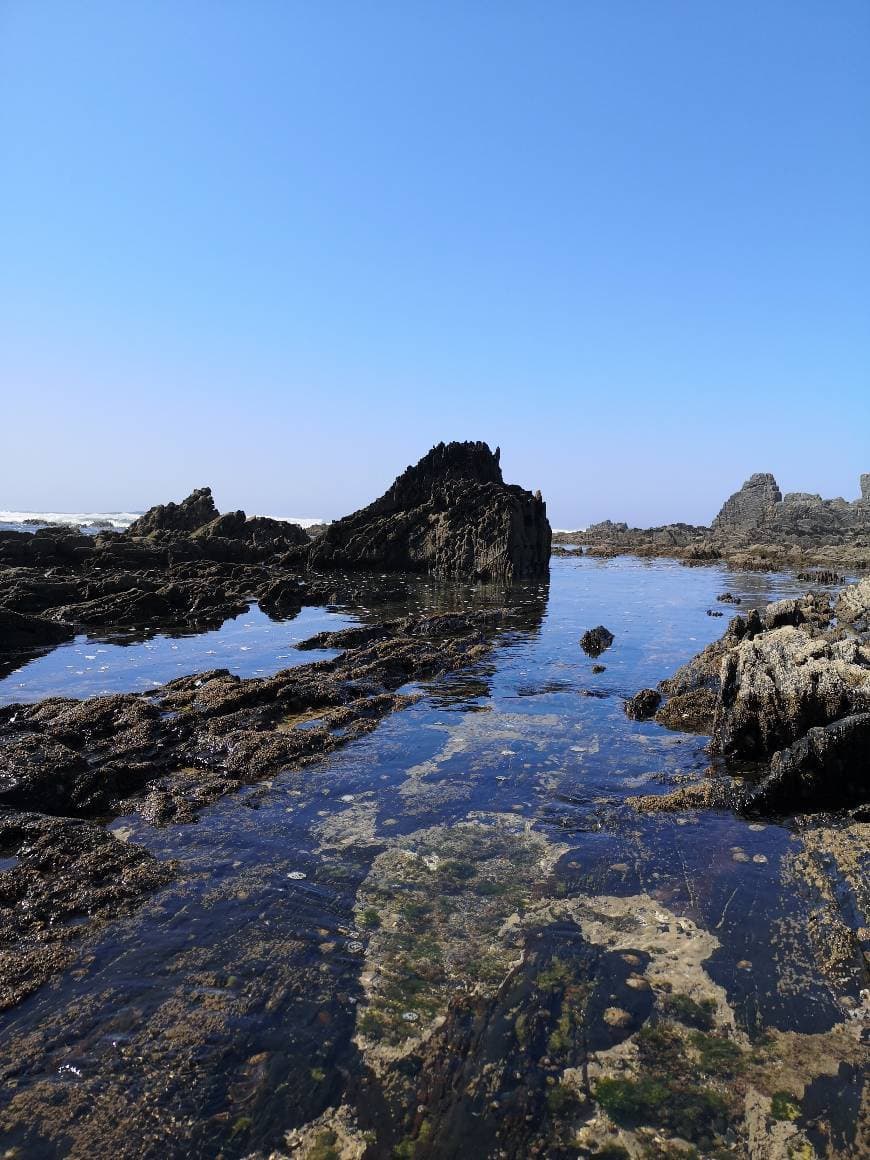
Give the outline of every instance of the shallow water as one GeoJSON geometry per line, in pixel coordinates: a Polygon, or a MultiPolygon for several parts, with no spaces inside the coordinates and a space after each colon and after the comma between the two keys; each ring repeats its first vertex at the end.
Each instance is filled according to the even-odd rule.
{"type": "MultiPolygon", "coordinates": [[[[55,695],[82,698],[109,693],[147,691],[180,676],[222,667],[241,677],[265,677],[292,666],[311,662],[312,654],[295,650],[295,644],[322,631],[336,631],[358,623],[355,618],[322,607],[305,607],[291,619],[272,620],[254,604],[246,612],[228,620],[219,628],[208,632],[157,633],[145,640],[134,632],[126,639],[120,635],[82,635],[27,661],[0,681],[0,704],[33,702],[55,695]]],[[[318,660],[337,655],[337,650],[317,650],[318,660]]]]}
{"type": "MultiPolygon", "coordinates": [[[[110,823],[117,836],[179,863],[176,881],[129,917],[82,942],[75,967],[0,1020],[3,1072],[15,1093],[54,1091],[60,1119],[88,1107],[88,1127],[73,1130],[73,1151],[31,1124],[1,1139],[33,1156],[101,1154],[230,1157],[279,1146],[284,1132],[304,1125],[344,1099],[375,1139],[371,1155],[388,1156],[402,1134],[376,1090],[385,1049],[353,1038],[365,1009],[387,1039],[423,1025],[452,987],[462,990],[479,964],[461,950],[518,907],[549,921],[547,938],[573,947],[577,928],[564,928],[571,905],[586,898],[647,899],[663,944],[696,928],[712,934],[704,966],[751,1037],[773,1028],[808,1035],[826,1032],[843,1018],[834,995],[808,952],[802,922],[809,901],[782,868],[798,841],[790,825],[751,825],[724,812],[639,816],[624,803],[630,794],[655,792],[705,768],[704,740],[626,719],[622,700],[665,677],[724,630],[730,615],[805,590],[793,577],[625,559],[554,559],[550,584],[519,588],[526,621],[474,670],[419,685],[422,700],[383,722],[376,731],[300,772],[289,772],[217,803],[194,825],[153,829],[134,816],[110,823]],[[413,988],[389,933],[396,915],[414,930],[416,913],[448,965],[444,984],[413,988]],[[461,877],[448,886],[455,905],[443,923],[429,912],[440,863],[464,864],[487,869],[487,889],[468,896],[461,877]],[[594,662],[578,648],[580,634],[598,623],[615,633],[615,644],[594,662]],[[426,856],[437,875],[423,891],[403,874],[401,859],[426,856]],[[726,589],[743,599],[739,609],[714,600],[726,589]],[[132,1153],[122,1124],[144,1134],[132,1153]]],[[[275,624],[254,609],[214,632],[180,639],[165,637],[126,647],[79,640],[31,663],[0,683],[0,696],[11,700],[147,687],[185,672],[225,666],[242,675],[259,675],[323,655],[287,652],[293,641],[348,620],[311,608],[292,621],[275,624]]],[[[423,582],[414,589],[413,607],[439,608],[490,602],[495,592],[423,582]]],[[[496,1147],[486,1122],[459,1108],[444,1123],[461,1135],[474,1125],[481,1157],[496,1147]]]]}

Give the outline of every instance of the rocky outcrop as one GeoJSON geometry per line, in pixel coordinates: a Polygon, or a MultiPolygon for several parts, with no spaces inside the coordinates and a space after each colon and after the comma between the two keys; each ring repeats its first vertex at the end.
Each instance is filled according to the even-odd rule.
{"type": "Polygon", "coordinates": [[[739,807],[746,812],[768,811],[787,813],[805,810],[834,809],[867,799],[870,782],[870,712],[847,716],[822,727],[814,727],[791,746],[774,754],[770,763],[770,771],[759,783],[741,788],[738,798],[739,807]]]}
{"type": "Polygon", "coordinates": [[[742,530],[760,527],[771,519],[777,505],[783,498],[773,474],[768,473],[755,473],[747,480],[739,491],[735,493],[727,500],[714,520],[712,526],[713,531],[728,532],[734,529],[742,530]]]}
{"type": "Polygon", "coordinates": [[[787,626],[770,630],[727,651],[720,670],[720,694],[714,726],[714,749],[726,756],[759,760],[769,759],[775,751],[792,744],[811,729],[855,713],[870,710],[870,649],[853,639],[833,641],[797,628],[787,626]]]}
{"type": "Polygon", "coordinates": [[[551,533],[542,496],[503,482],[498,447],[494,453],[482,442],[438,444],[416,465],[406,469],[383,496],[365,508],[331,524],[310,548],[311,567],[422,572],[445,578],[513,580],[544,577],[548,574],[551,533]]]}
{"type": "Polygon", "coordinates": [[[310,541],[304,529],[296,524],[264,517],[247,517],[243,510],[220,514],[215,506],[210,487],[196,490],[179,504],[170,503],[152,508],[129,527],[125,538],[135,540],[146,538],[175,549],[180,548],[213,560],[235,560],[246,562],[299,549],[307,549],[310,541]]]}
{"type": "Polygon", "coordinates": [[[793,812],[864,803],[870,798],[870,645],[864,624],[870,606],[870,580],[844,588],[833,606],[829,596],[811,593],[801,599],[775,602],[759,613],[734,618],[723,636],[659,686],[669,700],[656,714],[656,722],[672,728],[711,734],[710,751],[729,765],[754,762],[767,767],[757,779],[710,794],[710,801],[727,802],[747,811],[793,812]]]}
{"type": "Polygon", "coordinates": [[[625,712],[629,719],[641,721],[651,718],[655,713],[662,701],[662,696],[658,691],[651,689],[643,689],[625,702],[624,707],[625,712]]]}
{"type": "Polygon", "coordinates": [[[559,533],[556,538],[584,546],[591,555],[605,556],[628,553],[644,556],[673,556],[692,564],[726,558],[737,566],[747,568],[804,567],[810,563],[860,569],[870,567],[870,474],[861,475],[861,497],[851,502],[842,498],[824,499],[816,493],[800,492],[782,494],[773,474],[756,472],[724,504],[710,527],[678,523],[643,529],[608,520],[592,525],[583,532],[559,533]]]}
{"type": "Polygon", "coordinates": [[[191,532],[216,519],[219,515],[209,487],[194,490],[182,503],[170,502],[164,505],[155,505],[129,527],[128,534],[135,537],[148,535],[158,532],[191,532]]]}
{"type": "Polygon", "coordinates": [[[859,631],[870,631],[870,578],[865,578],[859,582],[844,588],[839,595],[834,608],[834,612],[840,624],[847,624],[859,631]]]}

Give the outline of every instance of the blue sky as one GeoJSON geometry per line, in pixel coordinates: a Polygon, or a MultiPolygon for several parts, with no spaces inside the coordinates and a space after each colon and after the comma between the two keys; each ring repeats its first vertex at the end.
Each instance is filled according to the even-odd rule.
{"type": "Polygon", "coordinates": [[[870,5],[864,0],[684,0],[289,2],[0,0],[0,384],[0,508],[137,509],[210,483],[222,508],[334,518],[368,501],[439,439],[482,438],[501,446],[506,477],[545,492],[553,525],[565,528],[608,516],[637,523],[710,519],[724,497],[754,470],[773,470],[783,488],[856,496],[858,472],[870,470],[870,5]]]}

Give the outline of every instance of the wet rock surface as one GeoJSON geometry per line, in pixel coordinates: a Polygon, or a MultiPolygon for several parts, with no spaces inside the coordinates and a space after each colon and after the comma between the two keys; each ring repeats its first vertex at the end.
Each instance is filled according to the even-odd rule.
{"type": "Polygon", "coordinates": [[[625,703],[625,711],[627,716],[634,720],[647,720],[653,716],[661,703],[662,695],[657,690],[649,689],[642,689],[625,703]]]}
{"type": "Polygon", "coordinates": [[[157,861],[144,850],[117,840],[98,824],[0,808],[0,1010],[14,1006],[68,966],[73,957],[72,943],[83,934],[132,910],[144,896],[166,884],[173,877],[173,866],[157,861]]]}

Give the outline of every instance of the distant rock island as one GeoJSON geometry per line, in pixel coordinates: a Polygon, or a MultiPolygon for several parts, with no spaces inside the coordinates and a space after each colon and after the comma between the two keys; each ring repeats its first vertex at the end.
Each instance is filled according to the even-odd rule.
{"type": "Polygon", "coordinates": [[[826,499],[816,493],[794,492],[783,495],[772,473],[755,473],[727,499],[710,526],[679,523],[641,529],[608,520],[592,525],[583,532],[555,534],[556,542],[581,544],[593,555],[613,555],[623,551],[646,555],[670,555],[698,562],[726,557],[746,566],[780,566],[814,562],[860,568],[870,567],[870,472],[860,476],[860,496],[851,502],[842,498],[826,499]]]}

